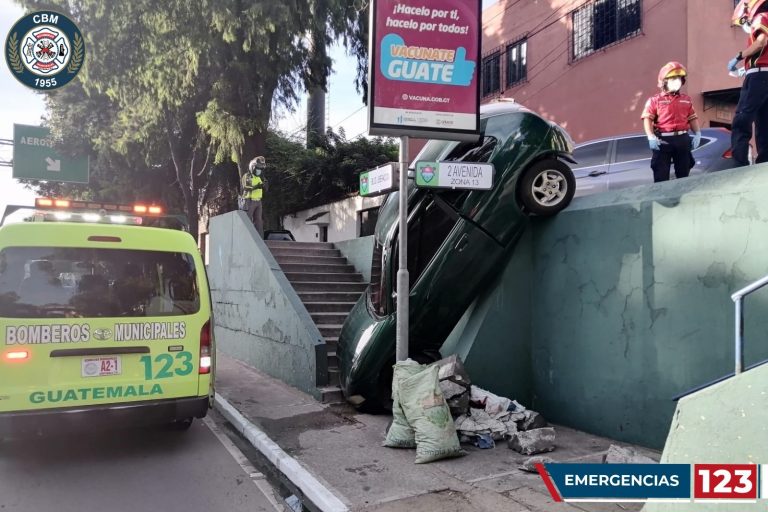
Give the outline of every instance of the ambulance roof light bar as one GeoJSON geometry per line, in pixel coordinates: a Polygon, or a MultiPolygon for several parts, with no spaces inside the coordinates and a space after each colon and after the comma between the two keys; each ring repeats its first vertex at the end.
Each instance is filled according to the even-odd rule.
{"type": "Polygon", "coordinates": [[[79,210],[104,211],[110,213],[152,215],[163,215],[163,209],[161,206],[140,204],[132,205],[71,200],[63,199],[41,198],[36,198],[35,203],[35,207],[39,209],[59,209],[73,211],[79,210]]]}

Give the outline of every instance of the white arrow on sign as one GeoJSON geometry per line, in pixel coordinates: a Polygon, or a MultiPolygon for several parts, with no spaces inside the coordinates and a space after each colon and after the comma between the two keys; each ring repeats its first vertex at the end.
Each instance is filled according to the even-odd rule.
{"type": "Polygon", "coordinates": [[[61,163],[59,159],[54,160],[49,157],[46,157],[47,167],[47,171],[58,172],[60,172],[61,168],[61,163]]]}

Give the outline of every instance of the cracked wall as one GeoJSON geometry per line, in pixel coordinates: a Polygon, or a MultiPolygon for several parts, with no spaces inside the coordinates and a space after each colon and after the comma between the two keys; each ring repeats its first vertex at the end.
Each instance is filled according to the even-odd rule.
{"type": "MultiPolygon", "coordinates": [[[[675,405],[671,397],[733,371],[733,305],[729,294],[768,273],[768,166],[756,167],[629,189],[576,199],[570,208],[554,218],[532,220],[528,241],[522,240],[499,281],[476,302],[449,339],[448,348],[465,355],[476,370],[482,368],[485,386],[514,397],[530,397],[529,404],[554,422],[625,441],[658,448],[664,445],[675,405]],[[479,306],[493,303],[515,294],[519,299],[489,314],[479,306]],[[519,367],[519,359],[529,352],[529,373],[519,367]],[[530,302],[529,308],[518,306],[522,299],[530,302]]],[[[746,364],[768,358],[768,289],[746,299],[746,364]]]]}

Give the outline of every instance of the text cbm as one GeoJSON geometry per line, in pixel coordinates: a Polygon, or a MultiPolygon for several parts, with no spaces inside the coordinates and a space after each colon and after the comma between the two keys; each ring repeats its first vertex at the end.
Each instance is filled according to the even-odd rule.
{"type": "Polygon", "coordinates": [[[37,24],[40,23],[44,23],[57,24],[60,16],[52,14],[44,13],[42,14],[35,14],[33,17],[33,22],[37,24]]]}

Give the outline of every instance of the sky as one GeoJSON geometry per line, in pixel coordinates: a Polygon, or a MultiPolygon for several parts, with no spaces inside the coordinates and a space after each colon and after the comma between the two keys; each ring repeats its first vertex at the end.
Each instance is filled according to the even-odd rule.
{"type": "MultiPolygon", "coordinates": [[[[367,134],[367,112],[362,102],[362,96],[355,88],[356,64],[355,59],[347,55],[342,46],[335,46],[330,53],[334,62],[327,101],[327,125],[337,131],[342,127],[349,139],[367,134]]],[[[3,57],[0,61],[0,139],[13,139],[13,123],[20,124],[40,125],[45,112],[44,99],[43,94],[34,92],[17,81],[12,76],[3,57]]],[[[11,177],[11,168],[0,167],[0,213],[4,210],[6,204],[32,204],[35,193],[26,189],[11,177]]],[[[306,98],[292,111],[282,111],[277,113],[277,127],[288,134],[300,135],[306,124],[306,98]]],[[[3,42],[11,27],[25,12],[11,0],[0,0],[0,32],[3,42]]],[[[9,146],[0,146],[0,160],[10,160],[12,155],[9,146]]],[[[483,9],[493,4],[498,0],[483,0],[483,9]]]]}

